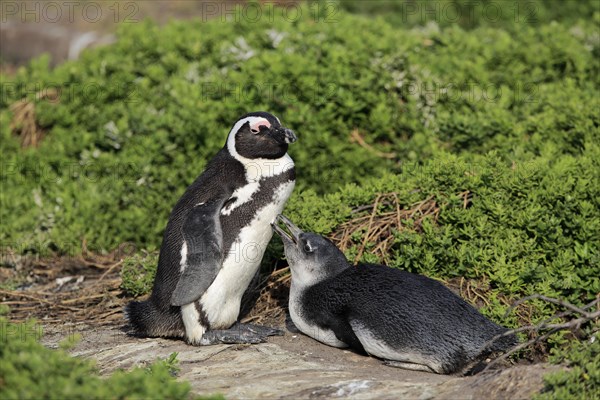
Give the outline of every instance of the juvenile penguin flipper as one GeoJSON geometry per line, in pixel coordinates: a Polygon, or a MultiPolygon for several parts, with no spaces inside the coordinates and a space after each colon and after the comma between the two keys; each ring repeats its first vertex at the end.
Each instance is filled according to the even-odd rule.
{"type": "Polygon", "coordinates": [[[326,303],[319,302],[319,296],[312,296],[309,288],[306,298],[309,299],[305,308],[306,315],[318,326],[330,330],[334,334],[338,341],[359,352],[366,353],[362,344],[353,329],[350,323],[349,310],[340,297],[330,297],[326,303]]]}
{"type": "Polygon", "coordinates": [[[196,205],[190,210],[183,223],[183,242],[181,266],[183,271],[171,298],[171,304],[175,306],[182,306],[197,301],[213,282],[221,268],[222,260],[222,233],[220,221],[220,212],[223,201],[210,201],[196,205]]]}
{"type": "Polygon", "coordinates": [[[347,319],[337,318],[333,317],[330,321],[329,325],[331,329],[334,333],[337,338],[342,342],[346,344],[351,348],[357,351],[362,353],[366,353],[362,344],[356,334],[353,330],[351,325],[347,319]]]}

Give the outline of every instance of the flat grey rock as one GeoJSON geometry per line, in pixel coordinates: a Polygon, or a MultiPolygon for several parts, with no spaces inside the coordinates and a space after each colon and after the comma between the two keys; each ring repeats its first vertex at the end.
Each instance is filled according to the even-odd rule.
{"type": "MultiPolygon", "coordinates": [[[[339,398],[366,399],[490,399],[528,399],[543,388],[542,375],[561,368],[544,364],[514,367],[469,377],[458,377],[403,370],[384,366],[380,360],[323,345],[301,334],[292,334],[288,332],[283,337],[271,337],[267,343],[255,345],[220,345],[200,347],[190,346],[179,340],[139,338],[128,336],[117,328],[85,328],[76,329],[81,336],[79,343],[69,351],[74,356],[95,359],[101,375],[109,374],[118,369],[128,369],[149,364],[157,359],[164,359],[177,351],[180,371],[177,379],[189,381],[195,393],[203,395],[219,393],[230,399],[281,399],[285,398],[304,399],[339,398]]],[[[59,331],[52,332],[48,330],[42,342],[49,347],[54,347],[67,335],[59,331]]]]}

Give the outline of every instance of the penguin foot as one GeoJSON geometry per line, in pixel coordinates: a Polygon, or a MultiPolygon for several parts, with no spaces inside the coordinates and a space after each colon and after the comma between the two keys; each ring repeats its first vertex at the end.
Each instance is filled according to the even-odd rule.
{"type": "Polygon", "coordinates": [[[250,324],[235,323],[230,329],[224,330],[209,330],[203,334],[200,344],[203,345],[226,344],[256,344],[265,342],[268,336],[283,335],[283,331],[275,328],[266,327],[250,324]]]}
{"type": "Polygon", "coordinates": [[[284,336],[284,331],[277,328],[270,327],[257,325],[253,324],[244,324],[237,321],[229,330],[237,330],[246,331],[257,334],[265,336],[284,336]]]}
{"type": "Polygon", "coordinates": [[[202,345],[229,344],[257,344],[265,341],[266,337],[259,335],[246,332],[227,330],[212,330],[206,332],[203,336],[200,343],[202,345]]]}
{"type": "Polygon", "coordinates": [[[287,313],[285,322],[286,328],[287,330],[292,333],[301,333],[301,332],[296,326],[292,320],[289,314],[288,315],[287,313]]]}

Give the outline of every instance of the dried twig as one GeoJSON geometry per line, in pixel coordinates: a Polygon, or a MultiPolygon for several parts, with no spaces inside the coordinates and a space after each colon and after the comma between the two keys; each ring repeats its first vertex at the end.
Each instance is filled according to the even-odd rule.
{"type": "Polygon", "coordinates": [[[397,158],[397,154],[390,152],[382,152],[376,149],[365,141],[365,139],[361,136],[359,131],[355,128],[351,133],[351,141],[358,143],[362,147],[375,154],[379,157],[389,159],[393,159],[397,158]]]}
{"type": "MultiPolygon", "coordinates": [[[[358,246],[358,252],[355,258],[357,263],[363,255],[368,244],[373,242],[374,246],[371,251],[384,261],[389,261],[389,248],[394,244],[394,230],[398,231],[406,229],[402,221],[413,220],[413,229],[419,230],[426,217],[431,216],[434,222],[437,220],[440,210],[433,196],[414,204],[408,209],[402,209],[400,198],[396,192],[378,194],[372,204],[358,206],[352,210],[352,214],[360,214],[344,223],[330,237],[343,252],[354,245],[358,246]],[[352,238],[356,232],[360,232],[362,237],[359,244],[352,238]],[[362,216],[363,211],[371,211],[367,214],[362,216]]],[[[463,192],[458,196],[467,196],[470,192],[463,192]]]]}
{"type": "Polygon", "coordinates": [[[523,343],[519,344],[515,346],[509,351],[493,360],[488,364],[486,366],[481,372],[484,372],[500,362],[505,360],[513,354],[535,343],[546,339],[552,334],[559,330],[561,328],[555,328],[542,335],[523,343]]]}
{"type": "Polygon", "coordinates": [[[515,345],[509,350],[488,364],[483,371],[487,370],[501,361],[506,359],[517,352],[531,345],[546,339],[552,334],[561,330],[568,330],[578,328],[582,325],[590,321],[600,318],[600,310],[593,312],[585,311],[600,303],[600,299],[598,298],[581,308],[573,305],[566,301],[545,296],[539,294],[535,294],[518,300],[510,307],[507,313],[514,309],[519,305],[528,300],[533,299],[540,299],[564,307],[571,311],[566,311],[546,319],[537,324],[524,326],[510,330],[495,336],[484,344],[481,349],[482,352],[489,348],[496,340],[519,332],[532,331],[538,332],[542,330],[549,330],[549,331],[526,342],[515,345]],[[575,313],[581,314],[582,316],[567,322],[550,324],[548,322],[556,319],[565,317],[575,313]]]}
{"type": "Polygon", "coordinates": [[[369,238],[373,221],[377,212],[377,209],[381,195],[379,195],[376,199],[373,207],[373,211],[372,211],[364,238],[360,248],[356,257],[357,262],[361,258],[369,238]]]}
{"type": "Polygon", "coordinates": [[[571,304],[567,302],[562,300],[549,297],[539,294],[532,294],[534,295],[527,296],[518,300],[509,307],[505,314],[506,317],[514,308],[526,301],[533,299],[540,299],[552,303],[556,305],[562,306],[575,312],[584,315],[586,314],[584,310],[571,304]]]}
{"type": "Polygon", "coordinates": [[[123,260],[120,260],[112,265],[103,273],[95,284],[99,284],[103,279],[117,267],[122,265],[123,264],[123,260]]]}
{"type": "MultiPolygon", "coordinates": [[[[37,147],[44,136],[45,132],[38,124],[36,120],[35,103],[24,98],[14,103],[10,106],[10,110],[14,113],[9,128],[13,134],[20,136],[22,147],[37,147]]],[[[57,90],[51,89],[37,92],[35,96],[37,101],[44,100],[55,101],[59,98],[57,90]]]]}
{"type": "Polygon", "coordinates": [[[68,257],[37,260],[31,265],[31,271],[38,270],[44,272],[36,274],[35,290],[30,289],[21,291],[0,290],[0,296],[6,297],[6,301],[0,303],[10,305],[10,317],[12,321],[25,320],[33,316],[43,320],[45,324],[49,324],[66,321],[88,323],[92,320],[98,324],[113,323],[121,317],[123,307],[127,299],[120,297],[121,292],[119,288],[121,281],[118,272],[118,267],[122,265],[122,261],[115,262],[115,255],[101,255],[95,258],[89,252],[86,256],[87,260],[68,257]],[[74,268],[79,270],[84,269],[85,282],[72,282],[64,285],[74,285],[71,289],[57,291],[57,285],[54,277],[71,274],[74,268]]]}

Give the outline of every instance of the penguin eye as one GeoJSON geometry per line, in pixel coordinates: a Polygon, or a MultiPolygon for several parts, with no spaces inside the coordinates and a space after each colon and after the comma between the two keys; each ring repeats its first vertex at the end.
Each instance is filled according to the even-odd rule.
{"type": "Polygon", "coordinates": [[[307,242],[309,241],[305,242],[303,250],[308,253],[312,253],[313,251],[313,249],[309,242],[307,242]]]}
{"type": "Polygon", "coordinates": [[[252,133],[257,134],[264,130],[268,130],[268,126],[264,125],[261,125],[257,127],[254,127],[250,129],[252,133]]]}

